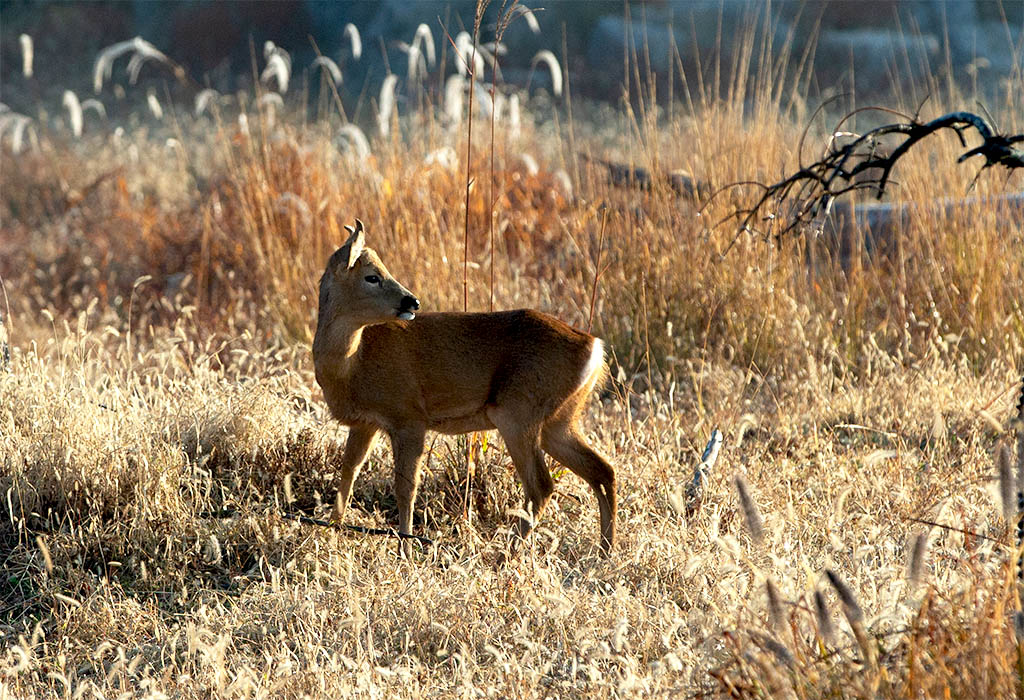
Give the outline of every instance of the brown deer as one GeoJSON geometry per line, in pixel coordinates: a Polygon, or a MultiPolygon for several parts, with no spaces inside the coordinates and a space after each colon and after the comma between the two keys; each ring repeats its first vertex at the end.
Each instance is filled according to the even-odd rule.
{"type": "Polygon", "coordinates": [[[389,436],[395,460],[395,491],[399,514],[399,533],[410,534],[426,430],[454,434],[497,429],[504,439],[523,487],[531,519],[520,518],[518,533],[523,538],[542,513],[555,487],[545,463],[545,452],[584,479],[596,493],[600,514],[600,543],[607,554],[615,540],[616,498],[614,467],[581,438],[578,422],[587,398],[606,373],[601,340],[533,309],[486,313],[429,313],[416,316],[419,300],[394,279],[376,253],[364,245],[364,225],[358,219],[347,242],[331,256],[320,282],[318,321],[312,349],[316,376],[334,418],[351,429],[343,455],[334,518],[339,524],[349,503],[354,478],[381,431],[389,436]]]}

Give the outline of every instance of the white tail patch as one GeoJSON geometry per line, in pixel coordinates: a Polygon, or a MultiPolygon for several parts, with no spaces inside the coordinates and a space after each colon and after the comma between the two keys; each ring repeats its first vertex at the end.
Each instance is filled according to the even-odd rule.
{"type": "Polygon", "coordinates": [[[585,386],[602,368],[604,361],[604,342],[599,338],[594,338],[590,357],[582,372],[580,382],[581,387],[585,386]]]}

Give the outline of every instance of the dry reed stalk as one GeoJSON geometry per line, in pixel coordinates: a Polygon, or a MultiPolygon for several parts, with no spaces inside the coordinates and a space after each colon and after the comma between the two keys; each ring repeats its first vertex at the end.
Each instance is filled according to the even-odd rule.
{"type": "Polygon", "coordinates": [[[42,536],[36,536],[36,544],[43,559],[45,571],[48,573],[52,573],[54,568],[53,562],[49,548],[42,536]]]}
{"type": "MultiPolygon", "coordinates": [[[[601,225],[598,242],[598,247],[594,270],[594,278],[591,290],[589,307],[587,331],[591,332],[593,328],[594,315],[596,306],[598,288],[603,271],[601,265],[602,254],[604,249],[605,236],[608,212],[607,208],[603,208],[602,212],[601,225]]],[[[536,164],[533,162],[533,169],[536,170],[536,164]]]]}

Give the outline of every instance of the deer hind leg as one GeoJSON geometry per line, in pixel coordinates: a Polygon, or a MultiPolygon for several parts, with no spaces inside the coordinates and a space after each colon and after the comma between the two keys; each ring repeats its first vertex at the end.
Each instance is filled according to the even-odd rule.
{"type": "Polygon", "coordinates": [[[333,516],[335,523],[342,524],[343,516],[349,504],[353,483],[362,465],[373,446],[378,432],[375,427],[362,425],[351,426],[341,462],[341,476],[338,488],[333,516]]]}
{"type": "Polygon", "coordinates": [[[513,411],[502,408],[493,408],[488,411],[488,417],[498,430],[502,437],[511,456],[525,493],[526,509],[532,518],[520,518],[518,526],[518,534],[520,538],[525,538],[534,525],[538,521],[554,490],[554,484],[545,462],[545,458],[539,444],[539,429],[518,419],[513,411]]]}
{"type": "MultiPolygon", "coordinates": [[[[390,433],[395,462],[394,478],[395,482],[395,493],[399,514],[399,532],[403,534],[411,534],[414,502],[418,488],[421,457],[424,448],[425,428],[417,426],[404,428],[390,433]]],[[[404,554],[408,549],[401,546],[406,540],[400,540],[400,549],[404,554]]]]}
{"type": "Polygon", "coordinates": [[[600,514],[601,547],[608,554],[614,545],[616,529],[616,490],[614,469],[606,459],[587,444],[580,435],[574,421],[573,412],[569,412],[569,417],[561,417],[545,425],[542,431],[541,442],[544,451],[585,480],[591,487],[597,498],[600,514]]]}

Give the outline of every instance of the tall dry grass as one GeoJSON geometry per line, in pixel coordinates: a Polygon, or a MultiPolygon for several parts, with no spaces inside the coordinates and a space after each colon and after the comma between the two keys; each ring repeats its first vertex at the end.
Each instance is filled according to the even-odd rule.
{"type": "MultiPolygon", "coordinates": [[[[140,88],[136,116],[102,128],[87,119],[81,137],[39,124],[39,149],[20,153],[18,177],[3,168],[0,273],[12,363],[0,376],[0,553],[0,697],[208,697],[465,696],[1010,697],[1020,686],[1015,545],[997,495],[995,455],[1012,436],[1022,338],[1020,222],[993,222],[993,210],[921,215],[899,236],[895,255],[843,266],[837,257],[808,269],[809,239],[770,241],[710,226],[746,194],[734,189],[703,210],[661,185],[647,191],[616,190],[584,154],[663,170],[683,166],[703,181],[771,180],[800,161],[795,148],[810,117],[802,58],[760,42],[764,26],[752,22],[744,39],[750,56],[678,79],[671,109],[636,65],[619,107],[561,103],[542,93],[518,94],[525,111],[517,135],[508,117],[494,120],[493,162],[487,113],[477,114],[472,151],[445,101],[443,74],[395,89],[420,91],[417,101],[397,101],[387,137],[371,134],[364,153],[353,125],[332,110],[312,120],[294,93],[273,110],[259,92],[211,99],[202,114],[164,100],[164,120],[151,116],[140,88]],[[464,282],[470,309],[538,306],[604,337],[612,351],[615,381],[590,411],[590,436],[619,468],[622,546],[610,561],[598,557],[586,485],[556,468],[557,497],[521,560],[497,566],[520,492],[501,444],[442,437],[431,443],[415,527],[439,544],[399,560],[392,540],[302,524],[283,515],[328,513],[343,432],[331,424],[313,381],[308,355],[317,278],[354,215],[366,221],[371,244],[430,310],[462,309],[464,282]],[[686,517],[684,491],[709,435],[718,426],[726,438],[696,514],[686,517]]],[[[896,198],[919,202],[966,191],[974,172],[955,165],[956,143],[939,135],[898,165],[896,198]]],[[[379,528],[394,521],[389,452],[377,450],[356,485],[351,522],[379,528]]],[[[1004,131],[1021,132],[1021,75],[1013,75],[993,113],[1004,131]]],[[[924,111],[958,109],[974,95],[937,81],[924,111]]],[[[991,172],[974,184],[979,194],[998,193],[1006,184],[991,172]]],[[[827,127],[815,122],[805,142],[821,149],[827,127]]]]}

